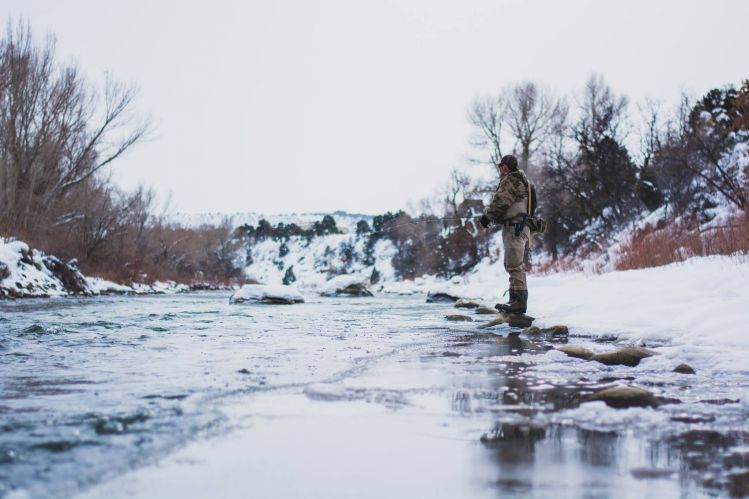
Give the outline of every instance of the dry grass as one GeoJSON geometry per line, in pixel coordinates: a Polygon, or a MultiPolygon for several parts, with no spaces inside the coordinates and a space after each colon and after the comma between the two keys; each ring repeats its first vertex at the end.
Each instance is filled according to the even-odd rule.
{"type": "Polygon", "coordinates": [[[659,266],[682,261],[695,256],[722,255],[731,255],[744,256],[749,254],[749,217],[744,213],[724,225],[714,227],[701,231],[673,225],[660,229],[648,228],[637,233],[621,250],[615,264],[616,270],[626,270],[659,266]]]}

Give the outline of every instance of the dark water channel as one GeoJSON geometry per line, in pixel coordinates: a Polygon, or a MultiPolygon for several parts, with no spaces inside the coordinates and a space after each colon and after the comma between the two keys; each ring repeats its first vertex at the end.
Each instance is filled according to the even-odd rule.
{"type": "MultiPolygon", "coordinates": [[[[0,497],[70,497],[84,492],[96,497],[127,495],[157,497],[155,490],[140,486],[126,492],[118,484],[180,451],[223,436],[246,433],[253,444],[246,449],[248,459],[274,460],[275,445],[260,437],[295,431],[304,419],[326,421],[313,429],[340,451],[329,455],[311,440],[300,440],[294,454],[343,463],[351,446],[329,416],[314,416],[319,410],[369,418],[369,428],[375,446],[390,437],[400,445],[414,437],[413,426],[427,434],[423,453],[444,464],[445,483],[460,484],[450,491],[465,497],[540,497],[749,496],[749,406],[741,399],[749,390],[747,376],[677,375],[656,366],[612,367],[567,358],[549,350],[560,341],[602,348],[593,337],[572,332],[569,338],[531,338],[508,336],[506,329],[480,334],[473,324],[454,326],[441,319],[453,310],[447,305],[425,304],[422,297],[380,297],[372,299],[310,299],[302,306],[229,305],[226,292],[167,296],[37,300],[0,302],[0,497]],[[617,382],[646,387],[667,402],[657,409],[614,409],[584,401],[590,393],[617,382]],[[286,420],[273,412],[282,405],[299,418],[286,420]],[[261,424],[248,429],[248,419],[272,412],[261,424]],[[382,409],[372,415],[362,406],[382,409]]],[[[369,485],[367,496],[412,495],[436,479],[414,466],[408,471],[410,486],[369,485]]],[[[249,467],[242,474],[262,491],[263,480],[276,497],[296,495],[249,467]]],[[[338,489],[323,483],[314,497],[344,496],[358,487],[338,489]]],[[[221,485],[218,496],[248,496],[221,485]]],[[[369,465],[387,470],[389,465],[371,454],[369,465]]],[[[220,452],[204,465],[222,467],[220,452]]],[[[172,488],[175,496],[201,494],[172,488]]],[[[279,452],[277,465],[294,459],[279,452]]],[[[394,466],[409,468],[406,458],[394,466]]]]}

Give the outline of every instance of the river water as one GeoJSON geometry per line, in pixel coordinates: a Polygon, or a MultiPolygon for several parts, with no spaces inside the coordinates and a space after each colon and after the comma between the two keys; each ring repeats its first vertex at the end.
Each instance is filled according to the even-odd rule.
{"type": "Polygon", "coordinates": [[[427,497],[551,497],[740,496],[749,494],[749,405],[740,398],[749,392],[749,381],[743,375],[673,374],[656,360],[634,368],[609,366],[572,359],[549,349],[563,341],[599,350],[615,346],[616,336],[572,330],[568,338],[510,336],[501,327],[489,333],[476,330],[476,323],[448,323],[443,317],[455,310],[448,304],[425,304],[423,296],[340,299],[309,297],[307,303],[293,306],[229,305],[227,292],[179,295],[0,301],[0,497],[427,497]],[[584,398],[594,391],[617,382],[645,387],[669,402],[655,409],[612,409],[584,398]]]}

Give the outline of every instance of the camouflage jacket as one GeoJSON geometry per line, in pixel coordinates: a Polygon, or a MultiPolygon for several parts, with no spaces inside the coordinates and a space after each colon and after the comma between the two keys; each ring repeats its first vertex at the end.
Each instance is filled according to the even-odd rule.
{"type": "Polygon", "coordinates": [[[529,181],[523,170],[517,170],[501,177],[499,185],[495,194],[486,212],[487,215],[493,223],[500,224],[517,217],[518,215],[527,214],[527,209],[529,181]]]}

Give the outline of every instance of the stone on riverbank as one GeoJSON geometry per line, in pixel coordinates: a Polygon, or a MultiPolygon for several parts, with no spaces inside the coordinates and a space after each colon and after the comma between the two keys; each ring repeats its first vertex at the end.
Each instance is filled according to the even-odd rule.
{"type": "Polygon", "coordinates": [[[75,260],[65,263],[55,256],[47,255],[42,258],[42,263],[52,274],[56,278],[63,284],[64,289],[73,294],[91,294],[86,279],[77,268],[77,261],[75,260]]]}
{"type": "Polygon", "coordinates": [[[497,312],[497,310],[491,307],[486,306],[482,305],[475,309],[474,312],[478,315],[495,315],[497,312]]]}
{"type": "Polygon", "coordinates": [[[461,308],[476,309],[480,307],[480,304],[474,301],[469,300],[461,298],[456,301],[454,305],[455,308],[461,308]]]}
{"type": "Polygon", "coordinates": [[[595,354],[594,352],[584,347],[576,345],[563,345],[555,348],[555,349],[564,353],[570,357],[577,358],[585,360],[590,360],[595,354]]]}
{"type": "Polygon", "coordinates": [[[642,359],[656,355],[656,352],[644,348],[634,347],[625,347],[613,351],[605,352],[594,355],[590,360],[596,361],[608,365],[623,365],[633,367],[638,365],[642,359]]]}
{"type": "Polygon", "coordinates": [[[607,388],[594,393],[588,397],[588,401],[604,401],[609,407],[618,408],[641,407],[657,407],[661,404],[656,397],[650,392],[641,388],[629,386],[614,386],[616,387],[607,388]]]}
{"type": "Polygon", "coordinates": [[[692,367],[687,364],[683,363],[681,363],[672,370],[672,372],[676,373],[687,374],[696,374],[696,373],[692,367]]]}
{"type": "Polygon", "coordinates": [[[286,286],[260,285],[252,284],[250,285],[245,285],[230,297],[230,303],[237,304],[247,302],[256,302],[270,304],[292,304],[305,302],[302,296],[294,287],[286,286]]]}
{"type": "Polygon", "coordinates": [[[474,320],[470,317],[465,315],[459,314],[452,314],[445,316],[445,319],[449,321],[458,322],[471,322],[474,320]]]}

